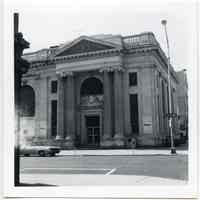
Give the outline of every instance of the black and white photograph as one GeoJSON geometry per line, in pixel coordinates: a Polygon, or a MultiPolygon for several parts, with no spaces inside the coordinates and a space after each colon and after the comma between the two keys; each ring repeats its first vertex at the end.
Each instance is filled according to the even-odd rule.
{"type": "Polygon", "coordinates": [[[157,1],[105,0],[59,0],[28,1],[22,0],[4,2],[4,55],[3,72],[4,103],[3,107],[4,129],[4,192],[6,197],[43,197],[108,198],[193,198],[197,196],[197,147],[198,143],[197,128],[197,86],[198,74],[197,57],[198,1],[176,0],[157,1]]]}

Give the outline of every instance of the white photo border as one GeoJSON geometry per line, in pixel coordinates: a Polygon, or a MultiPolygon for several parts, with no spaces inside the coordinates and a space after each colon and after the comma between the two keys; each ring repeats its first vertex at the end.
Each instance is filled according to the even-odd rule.
{"type": "Polygon", "coordinates": [[[193,22],[192,21],[194,30],[191,31],[190,46],[191,51],[189,57],[194,60],[193,66],[188,66],[189,97],[189,161],[188,159],[189,167],[189,181],[187,185],[175,186],[177,185],[171,186],[71,186],[49,187],[15,187],[14,184],[14,81],[13,76],[14,78],[13,41],[13,13],[17,11],[12,8],[12,0],[4,1],[4,54],[3,77],[3,89],[4,93],[3,97],[4,107],[3,113],[4,123],[4,135],[3,139],[4,149],[4,197],[59,197],[80,198],[84,197],[91,198],[165,198],[197,198],[197,185],[198,169],[197,171],[199,137],[197,134],[197,117],[198,113],[197,98],[198,93],[197,90],[198,72],[197,67],[197,27],[197,23],[193,22]]]}

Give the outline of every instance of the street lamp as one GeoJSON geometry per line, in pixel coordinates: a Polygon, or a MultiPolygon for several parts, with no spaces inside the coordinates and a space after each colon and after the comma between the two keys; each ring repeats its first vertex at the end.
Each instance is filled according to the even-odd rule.
{"type": "Polygon", "coordinates": [[[27,72],[29,65],[29,63],[22,58],[23,50],[27,48],[29,48],[29,43],[23,38],[23,34],[19,32],[18,31],[18,19],[19,15],[18,13],[14,13],[14,92],[15,112],[16,124],[15,129],[16,139],[15,143],[15,147],[14,174],[14,180],[15,186],[19,186],[20,184],[20,175],[19,177],[20,169],[20,97],[21,83],[22,75],[27,72]]]}
{"type": "Polygon", "coordinates": [[[170,70],[170,55],[169,44],[167,30],[166,24],[167,26],[167,20],[162,20],[161,23],[163,25],[165,33],[167,45],[167,51],[168,55],[167,59],[168,71],[168,90],[169,106],[169,114],[168,118],[170,131],[171,147],[171,154],[176,154],[176,149],[174,145],[173,133],[172,126],[172,113],[171,96],[171,87],[170,70]]]}

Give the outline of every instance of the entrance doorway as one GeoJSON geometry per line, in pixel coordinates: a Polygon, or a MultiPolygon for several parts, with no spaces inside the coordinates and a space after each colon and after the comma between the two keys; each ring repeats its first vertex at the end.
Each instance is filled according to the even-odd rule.
{"type": "Polygon", "coordinates": [[[87,135],[87,142],[89,146],[99,146],[100,142],[100,119],[99,115],[96,115],[92,116],[85,116],[86,129],[87,135]]]}

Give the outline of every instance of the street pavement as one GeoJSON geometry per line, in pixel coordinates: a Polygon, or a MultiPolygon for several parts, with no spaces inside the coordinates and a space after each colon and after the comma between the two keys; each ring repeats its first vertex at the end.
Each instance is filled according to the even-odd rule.
{"type": "Polygon", "coordinates": [[[78,186],[128,186],[135,185],[137,186],[142,185],[155,186],[153,185],[166,186],[173,186],[186,185],[188,181],[173,179],[156,177],[146,176],[141,176],[131,175],[133,176],[119,175],[106,176],[104,175],[91,175],[87,174],[83,175],[65,175],[57,174],[53,175],[45,174],[29,174],[27,175],[21,174],[20,179],[24,186],[78,186]]]}
{"type": "MultiPolygon", "coordinates": [[[[21,183],[34,184],[63,185],[63,186],[70,185],[138,185],[142,184],[153,185],[179,185],[186,184],[188,179],[188,157],[186,152],[179,153],[175,155],[157,153],[152,155],[147,153],[148,150],[139,150],[147,152],[142,154],[128,155],[119,155],[120,150],[118,150],[118,154],[104,156],[101,151],[98,156],[84,153],[83,155],[79,154],[74,155],[66,155],[66,151],[62,151],[57,157],[21,157],[20,162],[20,171],[21,169],[20,177],[21,183]]],[[[117,153],[114,149],[113,152],[117,153]]]]}

